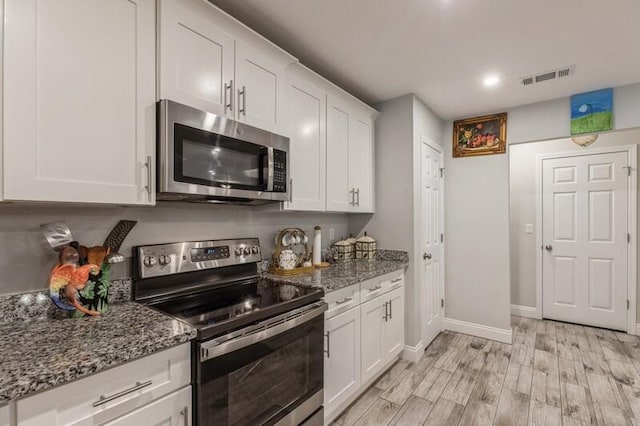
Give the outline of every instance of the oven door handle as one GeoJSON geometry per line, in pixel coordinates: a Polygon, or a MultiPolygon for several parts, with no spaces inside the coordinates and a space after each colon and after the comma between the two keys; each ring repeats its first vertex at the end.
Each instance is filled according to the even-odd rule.
{"type": "Polygon", "coordinates": [[[267,147],[267,192],[273,192],[274,184],[275,167],[274,160],[274,147],[267,147]]]}
{"type": "Polygon", "coordinates": [[[323,302],[319,302],[267,320],[260,323],[237,331],[231,334],[237,336],[222,341],[215,339],[205,342],[200,345],[200,362],[204,362],[211,359],[240,349],[264,340],[282,333],[307,322],[323,314],[327,309],[327,304],[323,302]]]}

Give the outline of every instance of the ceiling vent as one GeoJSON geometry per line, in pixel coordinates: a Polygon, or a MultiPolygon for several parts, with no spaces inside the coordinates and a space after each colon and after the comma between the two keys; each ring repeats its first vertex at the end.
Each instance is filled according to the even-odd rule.
{"type": "Polygon", "coordinates": [[[520,81],[523,86],[526,86],[554,79],[567,77],[574,74],[575,70],[575,65],[570,65],[572,66],[567,66],[535,75],[520,78],[520,81]]]}

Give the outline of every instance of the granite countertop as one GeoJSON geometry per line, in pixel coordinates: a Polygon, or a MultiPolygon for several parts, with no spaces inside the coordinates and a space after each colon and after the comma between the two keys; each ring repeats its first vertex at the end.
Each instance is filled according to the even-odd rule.
{"type": "Polygon", "coordinates": [[[375,261],[357,260],[333,264],[327,268],[323,269],[317,269],[311,273],[292,276],[282,276],[269,273],[263,273],[262,278],[275,282],[307,287],[320,287],[324,289],[325,294],[346,287],[392,272],[403,269],[409,264],[408,252],[389,250],[379,250],[375,261]]]}
{"type": "Polygon", "coordinates": [[[189,341],[196,337],[196,331],[188,325],[154,310],[133,302],[109,305],[109,311],[105,316],[76,319],[41,318],[29,321],[15,321],[0,323],[0,405],[10,400],[65,383],[189,341]]]}

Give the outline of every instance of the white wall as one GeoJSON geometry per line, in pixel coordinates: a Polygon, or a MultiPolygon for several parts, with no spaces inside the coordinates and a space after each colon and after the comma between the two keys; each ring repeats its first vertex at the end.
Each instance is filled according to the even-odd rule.
{"type": "MultiPolygon", "coordinates": [[[[603,147],[640,144],[640,129],[632,129],[601,134],[595,143],[585,148],[579,147],[568,138],[514,145],[510,147],[510,204],[511,220],[510,224],[511,246],[511,304],[536,307],[536,256],[538,249],[536,243],[536,175],[537,155],[561,152],[587,152],[591,149],[599,149],[603,147]],[[525,234],[525,224],[532,224],[534,228],[534,234],[525,234]]],[[[640,238],[640,232],[637,237],[640,238]]]]}
{"type": "MultiPolygon", "coordinates": [[[[329,228],[334,228],[336,238],[347,234],[348,219],[346,214],[310,214],[267,211],[259,207],[173,203],[160,203],[154,208],[131,207],[56,207],[40,205],[30,206],[19,206],[11,204],[0,204],[0,294],[5,294],[46,288],[49,272],[56,259],[55,255],[47,245],[39,229],[40,224],[64,219],[70,227],[74,237],[84,245],[101,245],[111,229],[120,219],[130,219],[139,221],[120,250],[127,257],[131,257],[131,247],[137,245],[189,240],[255,237],[260,238],[264,259],[271,255],[274,245],[273,240],[278,229],[290,226],[302,227],[310,236],[316,224],[323,227],[323,247],[329,246],[329,228]]],[[[114,269],[113,278],[131,276],[128,263],[114,269]]]]}
{"type": "MultiPolygon", "coordinates": [[[[445,196],[445,250],[446,254],[445,269],[446,278],[445,295],[446,317],[477,324],[510,330],[510,299],[509,244],[508,162],[505,154],[477,157],[452,158],[451,143],[446,143],[445,196]]],[[[448,140],[452,130],[452,122],[448,122],[444,134],[448,140]]]]}
{"type": "Polygon", "coordinates": [[[381,115],[376,119],[375,173],[376,203],[374,215],[354,215],[350,217],[350,229],[355,235],[366,231],[377,239],[378,247],[408,251],[411,262],[406,273],[405,345],[416,346],[422,339],[421,317],[424,299],[421,293],[422,286],[418,285],[421,279],[419,269],[414,267],[420,251],[419,238],[415,230],[419,229],[419,216],[414,213],[414,206],[419,199],[420,141],[422,135],[432,140],[441,142],[443,122],[414,95],[410,94],[375,105],[381,115]]]}

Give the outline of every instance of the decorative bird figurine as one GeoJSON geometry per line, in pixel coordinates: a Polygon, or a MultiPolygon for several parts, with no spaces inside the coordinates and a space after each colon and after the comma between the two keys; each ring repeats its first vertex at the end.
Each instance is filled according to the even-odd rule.
{"type": "Polygon", "coordinates": [[[78,302],[78,291],[84,289],[90,274],[96,275],[100,269],[96,264],[89,264],[81,266],[74,264],[62,264],[57,266],[51,271],[49,286],[51,299],[59,308],[69,311],[77,310],[86,314],[94,316],[100,315],[100,312],[87,309],[83,305],[78,302]],[[63,289],[67,300],[72,304],[70,305],[64,302],[60,297],[60,293],[63,289]]]}

